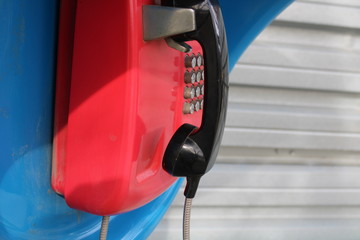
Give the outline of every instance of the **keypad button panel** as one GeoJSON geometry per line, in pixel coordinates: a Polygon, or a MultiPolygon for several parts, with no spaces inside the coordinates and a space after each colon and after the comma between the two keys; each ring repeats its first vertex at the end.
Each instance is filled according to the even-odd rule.
{"type": "Polygon", "coordinates": [[[205,93],[204,86],[205,79],[204,72],[204,59],[201,53],[193,53],[191,54],[186,54],[184,58],[184,65],[186,69],[184,73],[184,81],[186,85],[184,89],[184,95],[183,114],[193,114],[203,109],[204,99],[203,101],[204,91],[205,93]]]}

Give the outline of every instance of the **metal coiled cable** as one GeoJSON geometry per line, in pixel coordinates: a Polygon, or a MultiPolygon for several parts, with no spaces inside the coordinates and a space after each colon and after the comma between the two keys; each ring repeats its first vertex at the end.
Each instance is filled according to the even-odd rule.
{"type": "Polygon", "coordinates": [[[110,216],[103,216],[102,219],[100,234],[100,236],[99,240],[106,240],[107,238],[108,228],[109,224],[110,216]]]}
{"type": "Polygon", "coordinates": [[[192,198],[185,198],[184,210],[183,215],[183,240],[190,240],[190,218],[191,212],[192,198]]]}

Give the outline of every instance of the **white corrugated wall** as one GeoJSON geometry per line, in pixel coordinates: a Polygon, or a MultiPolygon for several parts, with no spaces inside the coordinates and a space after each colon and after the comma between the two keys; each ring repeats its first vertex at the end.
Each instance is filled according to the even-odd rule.
{"type": "MultiPolygon", "coordinates": [[[[278,239],[283,240],[360,240],[360,234],[360,0],[303,0],[296,2],[281,14],[274,23],[265,30],[248,49],[231,73],[230,99],[225,132],[221,150],[216,164],[211,172],[204,177],[193,204],[191,227],[192,240],[213,239],[266,240],[278,239]]],[[[180,191],[171,209],[149,239],[153,240],[181,239],[183,197],[180,191]]]]}

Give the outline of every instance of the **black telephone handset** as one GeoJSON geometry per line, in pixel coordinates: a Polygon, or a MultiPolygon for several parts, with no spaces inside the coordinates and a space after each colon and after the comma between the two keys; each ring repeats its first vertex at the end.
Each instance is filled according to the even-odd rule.
{"type": "Polygon", "coordinates": [[[168,145],[163,158],[163,168],[173,176],[186,177],[188,182],[184,193],[187,198],[194,198],[200,177],[211,169],[217,156],[224,128],[226,114],[228,93],[228,52],[224,24],[219,4],[216,0],[173,0],[161,2],[164,5],[182,8],[192,8],[195,12],[196,30],[172,37],[173,40],[180,42],[195,40],[199,42],[203,49],[204,55],[205,76],[206,82],[205,87],[203,115],[201,127],[198,130],[195,126],[188,124],[183,124],[174,134],[168,145]]]}

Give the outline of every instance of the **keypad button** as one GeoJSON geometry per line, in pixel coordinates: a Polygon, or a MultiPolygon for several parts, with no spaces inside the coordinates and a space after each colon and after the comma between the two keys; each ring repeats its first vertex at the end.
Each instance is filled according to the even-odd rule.
{"type": "Polygon", "coordinates": [[[200,102],[198,101],[196,101],[192,104],[194,104],[194,109],[195,111],[199,111],[200,109],[200,102]]]}
{"type": "Polygon", "coordinates": [[[200,67],[203,63],[203,59],[201,54],[199,53],[197,56],[197,61],[196,62],[198,67],[200,67]]]}
{"type": "Polygon", "coordinates": [[[193,53],[191,56],[187,55],[185,57],[184,64],[185,62],[185,67],[190,68],[195,68],[195,67],[197,63],[197,59],[195,55],[193,53]]]}
{"type": "Polygon", "coordinates": [[[204,101],[205,100],[202,99],[198,100],[198,101],[200,109],[203,109],[203,105],[204,101]]]}
{"type": "Polygon", "coordinates": [[[196,72],[196,82],[200,82],[201,78],[201,71],[197,71],[199,72],[196,72]]]}
{"type": "Polygon", "coordinates": [[[195,97],[196,91],[195,93],[195,88],[193,87],[185,87],[184,92],[184,98],[187,99],[192,99],[195,97]]]}
{"type": "Polygon", "coordinates": [[[187,83],[191,83],[191,84],[195,83],[197,76],[197,74],[192,70],[193,71],[188,72],[190,71],[186,71],[184,74],[184,82],[187,83]]]}
{"type": "Polygon", "coordinates": [[[195,107],[193,103],[185,102],[183,106],[183,113],[186,114],[193,114],[194,110],[195,107]]]}
{"type": "Polygon", "coordinates": [[[200,87],[196,87],[195,94],[196,97],[199,97],[201,95],[201,91],[200,87]]]}

